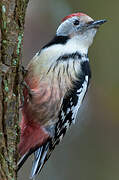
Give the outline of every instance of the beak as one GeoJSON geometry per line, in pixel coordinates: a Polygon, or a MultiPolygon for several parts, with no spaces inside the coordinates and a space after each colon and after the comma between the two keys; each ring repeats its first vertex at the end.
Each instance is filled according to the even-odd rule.
{"type": "Polygon", "coordinates": [[[105,23],[106,22],[108,21],[105,19],[103,20],[91,21],[92,22],[88,23],[88,28],[99,28],[100,26],[101,25],[105,23]]]}

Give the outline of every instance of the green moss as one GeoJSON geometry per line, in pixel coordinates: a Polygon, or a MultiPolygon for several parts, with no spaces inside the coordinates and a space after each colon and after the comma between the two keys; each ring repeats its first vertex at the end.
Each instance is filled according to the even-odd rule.
{"type": "Polygon", "coordinates": [[[0,132],[0,136],[3,136],[3,132],[0,132]]]}
{"type": "Polygon", "coordinates": [[[6,44],[7,42],[7,40],[3,40],[2,43],[6,44]]]}
{"type": "Polygon", "coordinates": [[[8,102],[8,97],[6,97],[5,100],[5,102],[8,102]]]}
{"type": "Polygon", "coordinates": [[[3,23],[3,27],[5,30],[7,26],[6,17],[5,12],[6,14],[6,8],[4,4],[2,7],[2,11],[3,23]]]}
{"type": "Polygon", "coordinates": [[[2,12],[5,13],[6,13],[6,8],[4,4],[2,7],[2,12]]]}
{"type": "Polygon", "coordinates": [[[8,92],[9,92],[9,89],[7,80],[4,80],[5,91],[8,92]]]}
{"type": "Polygon", "coordinates": [[[18,133],[19,128],[19,124],[16,124],[14,127],[16,132],[16,136],[20,135],[18,133]]]}
{"type": "Polygon", "coordinates": [[[11,178],[11,180],[16,180],[13,178],[11,178]]]}
{"type": "Polygon", "coordinates": [[[13,64],[15,67],[17,65],[18,59],[13,59],[12,65],[13,64]]]}
{"type": "Polygon", "coordinates": [[[13,96],[16,97],[16,96],[13,92],[13,96]]]}
{"type": "Polygon", "coordinates": [[[23,34],[20,34],[18,37],[17,52],[17,55],[19,55],[22,42],[23,34]]]}
{"type": "Polygon", "coordinates": [[[5,20],[3,23],[3,27],[5,30],[7,26],[7,22],[5,20]]]}

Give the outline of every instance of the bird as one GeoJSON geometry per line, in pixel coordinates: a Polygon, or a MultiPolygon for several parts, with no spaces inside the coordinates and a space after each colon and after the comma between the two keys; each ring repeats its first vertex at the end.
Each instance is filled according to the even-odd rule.
{"type": "Polygon", "coordinates": [[[90,17],[84,13],[78,12],[79,13],[74,13],[67,16],[61,21],[61,23],[57,29],[55,35],[50,42],[49,42],[37,53],[29,63],[27,67],[24,79],[23,94],[23,104],[21,108],[22,118],[20,125],[21,132],[20,137],[20,142],[18,146],[18,151],[21,157],[18,163],[17,170],[19,170],[24,163],[31,154],[34,153],[34,159],[31,172],[30,178],[32,179],[36,177],[40,172],[46,162],[49,158],[56,145],[58,145],[61,141],[71,124],[75,123],[78,111],[80,107],[88,89],[89,84],[91,77],[91,72],[88,55],[88,50],[92,43],[98,29],[102,24],[106,22],[106,19],[100,20],[94,20],[90,17]]]}

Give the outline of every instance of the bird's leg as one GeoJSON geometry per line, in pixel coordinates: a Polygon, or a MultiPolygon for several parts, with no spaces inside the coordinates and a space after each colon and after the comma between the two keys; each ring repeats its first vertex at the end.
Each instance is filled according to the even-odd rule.
{"type": "Polygon", "coordinates": [[[26,88],[28,92],[29,98],[30,100],[32,97],[32,91],[25,81],[22,81],[21,83],[21,87],[22,87],[20,91],[21,100],[21,104],[20,108],[22,108],[24,104],[24,97],[23,92],[24,86],[26,88]]]}
{"type": "Polygon", "coordinates": [[[19,108],[22,108],[24,104],[24,100],[23,89],[23,80],[20,84],[20,88],[21,86],[20,91],[20,100],[21,104],[20,104],[19,108]]]}
{"type": "Polygon", "coordinates": [[[24,66],[21,66],[21,70],[23,78],[25,77],[27,73],[27,69],[24,68],[24,66]]]}
{"type": "Polygon", "coordinates": [[[22,79],[20,83],[21,88],[20,89],[20,96],[21,104],[19,108],[22,108],[24,104],[24,98],[23,91],[24,87],[28,90],[28,94],[30,99],[32,97],[32,93],[30,88],[24,80],[25,75],[26,77],[27,71],[22,65],[21,68],[22,78],[20,79],[22,79]]]}

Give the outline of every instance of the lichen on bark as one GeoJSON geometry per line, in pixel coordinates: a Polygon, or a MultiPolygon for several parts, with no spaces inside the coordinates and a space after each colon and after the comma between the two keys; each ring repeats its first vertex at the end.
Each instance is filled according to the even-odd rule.
{"type": "Polygon", "coordinates": [[[17,153],[17,146],[19,139],[19,102],[20,80],[21,74],[20,67],[22,50],[23,38],[24,24],[25,20],[25,16],[27,5],[29,0],[1,0],[0,3],[0,29],[1,33],[0,56],[0,180],[16,180],[17,178],[16,167],[18,154],[17,153]]]}

